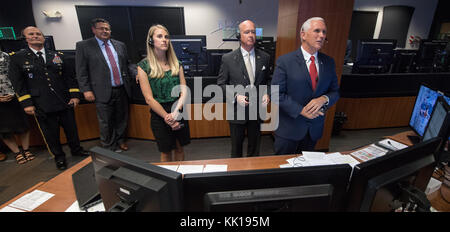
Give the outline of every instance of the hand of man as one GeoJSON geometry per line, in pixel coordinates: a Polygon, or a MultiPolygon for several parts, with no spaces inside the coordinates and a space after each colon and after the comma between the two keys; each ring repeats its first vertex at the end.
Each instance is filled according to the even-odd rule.
{"type": "Polygon", "coordinates": [[[84,97],[87,101],[91,102],[95,101],[95,97],[93,92],[91,91],[87,91],[83,93],[84,97]]]}
{"type": "Polygon", "coordinates": [[[236,95],[236,100],[239,105],[244,106],[246,106],[250,103],[247,100],[246,96],[242,95],[236,95]]]}
{"type": "Polygon", "coordinates": [[[71,98],[68,104],[68,105],[72,105],[74,108],[78,105],[80,100],[77,98],[71,98]]]}
{"type": "Polygon", "coordinates": [[[264,106],[264,107],[268,105],[270,103],[270,99],[269,95],[265,94],[264,96],[263,94],[262,101],[262,106],[264,106]]]}
{"type": "Polygon", "coordinates": [[[15,96],[11,94],[9,95],[0,96],[0,102],[7,102],[11,101],[14,97],[15,96]]]}
{"type": "Polygon", "coordinates": [[[35,113],[35,107],[33,106],[27,106],[29,107],[25,107],[24,110],[26,114],[30,115],[34,115],[35,113]]]}
{"type": "Polygon", "coordinates": [[[319,116],[324,116],[324,113],[320,111],[320,110],[325,103],[326,103],[326,99],[325,98],[321,96],[321,97],[313,99],[304,107],[303,108],[300,114],[305,117],[311,119],[313,119],[319,116]]]}

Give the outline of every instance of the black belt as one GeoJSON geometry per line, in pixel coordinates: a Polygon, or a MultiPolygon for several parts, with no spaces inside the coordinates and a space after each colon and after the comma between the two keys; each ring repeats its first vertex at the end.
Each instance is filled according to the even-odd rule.
{"type": "Polygon", "coordinates": [[[112,89],[119,89],[123,87],[123,85],[119,85],[121,86],[112,86],[112,89]]]}

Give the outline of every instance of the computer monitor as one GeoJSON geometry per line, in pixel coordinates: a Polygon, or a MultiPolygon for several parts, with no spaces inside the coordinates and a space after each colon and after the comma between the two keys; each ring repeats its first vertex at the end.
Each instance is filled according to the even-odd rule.
{"type": "Polygon", "coordinates": [[[255,28],[256,39],[259,40],[263,39],[263,28],[255,28]]]}
{"type": "Polygon", "coordinates": [[[421,138],[422,138],[431,115],[435,103],[437,99],[440,94],[435,90],[432,89],[425,84],[421,84],[419,89],[413,109],[411,115],[409,123],[410,128],[418,135],[416,137],[410,136],[411,142],[415,143],[419,142],[421,138]]]}
{"type": "Polygon", "coordinates": [[[394,57],[392,66],[391,71],[391,73],[409,73],[414,71],[414,63],[417,53],[417,49],[395,49],[394,52],[394,57]]]}
{"type": "Polygon", "coordinates": [[[0,40],[4,40],[8,39],[9,40],[16,40],[16,36],[13,27],[0,27],[0,40]]]}
{"type": "Polygon", "coordinates": [[[440,137],[443,139],[447,139],[449,135],[450,113],[450,106],[446,101],[443,96],[439,96],[437,100],[432,113],[429,121],[424,133],[423,140],[425,141],[435,137],[440,137]]]}
{"type": "Polygon", "coordinates": [[[211,76],[218,76],[219,70],[220,70],[221,60],[223,55],[232,51],[232,49],[209,49],[207,50],[208,64],[208,75],[211,76]]]}
{"type": "Polygon", "coordinates": [[[183,181],[185,210],[189,212],[196,211],[242,211],[246,212],[271,211],[338,211],[343,209],[346,190],[352,168],[347,164],[340,165],[319,166],[311,167],[300,167],[276,169],[250,170],[195,174],[185,174],[183,181]]]}
{"type": "Polygon", "coordinates": [[[106,211],[126,211],[138,212],[181,211],[183,205],[182,200],[182,174],[134,159],[99,147],[95,147],[90,150],[94,166],[95,176],[99,191],[106,211]]]}
{"type": "Polygon", "coordinates": [[[361,163],[354,167],[347,195],[347,211],[394,211],[400,206],[409,203],[413,203],[411,205],[418,205],[417,210],[429,210],[429,204],[423,191],[425,190],[428,183],[434,170],[435,164],[434,154],[441,143],[441,138],[436,137],[404,149],[392,152],[378,158],[361,163]],[[408,201],[413,199],[413,202],[408,201]]]}
{"type": "Polygon", "coordinates": [[[416,72],[432,72],[441,71],[446,68],[444,66],[446,62],[445,60],[446,58],[445,49],[447,45],[448,41],[436,40],[421,40],[420,43],[418,52],[416,58],[416,72]]]}
{"type": "Polygon", "coordinates": [[[380,39],[368,39],[366,40],[359,40],[358,42],[356,59],[353,66],[352,72],[361,74],[368,73],[385,73],[390,71],[390,67],[392,63],[394,55],[394,50],[396,47],[396,40],[380,39]]]}
{"type": "Polygon", "coordinates": [[[206,49],[206,36],[200,35],[172,35],[170,40],[172,44],[177,57],[181,62],[184,70],[184,74],[188,76],[204,75],[207,70],[208,63],[206,49]]]}

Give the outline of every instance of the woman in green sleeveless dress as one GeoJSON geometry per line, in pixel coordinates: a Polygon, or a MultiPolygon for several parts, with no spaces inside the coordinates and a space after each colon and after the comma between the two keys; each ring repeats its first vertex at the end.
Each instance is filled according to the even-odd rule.
{"type": "Polygon", "coordinates": [[[151,119],[151,128],[157,142],[158,148],[161,153],[161,162],[184,160],[184,153],[183,146],[190,144],[190,138],[188,122],[181,119],[180,113],[186,98],[186,83],[182,67],[177,58],[169,38],[168,30],[163,25],[154,25],[148,30],[147,43],[147,57],[142,60],[138,63],[138,78],[143,96],[150,107],[151,119]],[[172,96],[172,89],[180,86],[181,92],[179,96],[172,96]]]}

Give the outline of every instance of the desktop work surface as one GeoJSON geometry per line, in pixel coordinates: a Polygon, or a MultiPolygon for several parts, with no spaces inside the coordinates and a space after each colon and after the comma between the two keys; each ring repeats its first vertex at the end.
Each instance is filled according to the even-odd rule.
{"type": "MultiPolygon", "coordinates": [[[[63,212],[69,208],[77,199],[72,180],[72,175],[92,161],[91,157],[89,157],[58,175],[46,182],[39,183],[2,205],[0,209],[2,209],[23,196],[35,190],[38,190],[54,194],[55,195],[41,205],[33,210],[33,212],[63,212]]],[[[157,163],[157,165],[181,165],[206,165],[210,164],[227,165],[227,171],[266,169],[280,168],[280,165],[285,164],[287,159],[296,157],[296,155],[282,155],[280,156],[265,156],[259,157],[237,158],[205,160],[183,161],[175,162],[157,163]]],[[[408,136],[414,132],[405,132],[392,136],[387,137],[411,146],[408,136]]],[[[434,193],[427,197],[429,198],[434,207],[434,202],[439,201],[439,196],[434,193]]],[[[345,152],[340,152],[344,155],[350,153],[350,151],[345,152]]]]}

